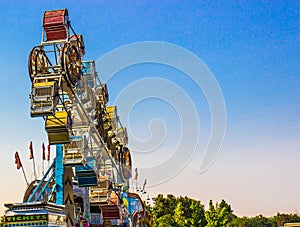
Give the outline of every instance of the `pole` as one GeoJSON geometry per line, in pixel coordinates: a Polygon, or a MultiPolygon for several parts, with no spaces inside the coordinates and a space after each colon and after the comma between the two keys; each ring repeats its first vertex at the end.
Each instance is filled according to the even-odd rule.
{"type": "Polygon", "coordinates": [[[48,153],[47,154],[48,168],[49,168],[50,164],[50,144],[48,144],[47,149],[48,153]]]}
{"type": "Polygon", "coordinates": [[[61,144],[57,144],[56,147],[56,152],[55,171],[55,182],[57,187],[56,196],[56,204],[61,205],[65,204],[64,203],[64,175],[63,156],[63,149],[61,144]]]}
{"type": "Polygon", "coordinates": [[[32,159],[33,159],[33,166],[34,172],[35,180],[37,180],[37,176],[36,171],[35,162],[34,155],[32,159]]]}
{"type": "Polygon", "coordinates": [[[46,158],[45,151],[45,147],[43,142],[42,144],[42,174],[44,177],[44,163],[46,158]]]}
{"type": "Polygon", "coordinates": [[[44,177],[44,160],[42,160],[42,174],[44,177]]]}
{"type": "Polygon", "coordinates": [[[33,151],[33,145],[31,140],[30,142],[29,148],[30,152],[30,157],[29,158],[33,160],[33,168],[35,179],[36,180],[37,180],[37,176],[36,172],[35,161],[33,151]]]}
{"type": "Polygon", "coordinates": [[[29,186],[29,184],[24,170],[23,166],[21,166],[24,177],[24,178],[26,182],[27,186],[29,186]]]}

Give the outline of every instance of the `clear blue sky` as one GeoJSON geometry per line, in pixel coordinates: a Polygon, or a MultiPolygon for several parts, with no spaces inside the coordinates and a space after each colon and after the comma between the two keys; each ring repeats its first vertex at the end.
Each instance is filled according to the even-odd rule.
{"type": "MultiPolygon", "coordinates": [[[[13,156],[15,149],[19,151],[27,172],[31,173],[31,164],[28,159],[28,143],[32,139],[38,151],[41,142],[47,142],[42,119],[31,119],[29,115],[29,102],[30,82],[27,69],[27,56],[32,47],[40,43],[42,28],[41,24],[43,12],[51,9],[68,8],[72,25],[77,32],[84,35],[86,50],[85,59],[97,59],[106,53],[121,46],[141,41],[161,41],[177,45],[194,53],[206,64],[214,75],[223,93],[227,112],[227,129],[225,139],[220,154],[210,169],[203,174],[198,173],[199,162],[203,154],[211,125],[209,109],[202,93],[181,72],[155,64],[145,64],[128,68],[119,73],[108,83],[112,104],[123,87],[140,78],[158,77],[166,79],[178,85],[187,92],[195,106],[201,125],[200,141],[193,159],[182,172],[166,183],[153,187],[148,187],[150,194],[167,193],[181,194],[197,198],[206,204],[211,199],[218,201],[223,198],[232,205],[233,210],[239,215],[272,215],[278,212],[300,212],[299,181],[300,163],[300,110],[299,106],[300,64],[300,1],[163,1],[89,1],[40,1],[36,3],[29,1],[0,1],[0,12],[1,18],[0,35],[0,69],[2,84],[0,91],[1,103],[0,123],[1,127],[0,159],[0,176],[2,181],[0,191],[0,203],[21,201],[25,187],[21,172],[16,170],[13,156]]],[[[131,113],[131,135],[145,139],[151,135],[147,129],[149,121],[153,118],[161,118],[167,127],[165,144],[161,148],[162,159],[172,154],[173,146],[180,136],[180,125],[175,124],[180,119],[173,107],[159,100],[142,101],[131,113]]],[[[134,166],[142,167],[147,161],[135,157],[133,152],[134,166]]],[[[148,158],[155,162],[161,157],[148,158]]],[[[141,185],[146,176],[140,176],[141,185]]],[[[151,185],[151,179],[146,179],[151,185]]],[[[120,114],[122,120],[122,108],[120,114]]]]}

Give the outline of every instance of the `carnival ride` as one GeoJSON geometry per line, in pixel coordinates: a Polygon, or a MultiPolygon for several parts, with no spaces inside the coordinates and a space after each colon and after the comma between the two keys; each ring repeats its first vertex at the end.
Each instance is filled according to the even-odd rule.
{"type": "Polygon", "coordinates": [[[41,44],[36,46],[30,51],[28,59],[28,68],[30,79],[32,83],[30,95],[30,117],[43,117],[49,144],[56,146],[56,156],[49,168],[40,180],[35,180],[29,184],[22,203],[6,204],[5,226],[151,226],[151,220],[139,195],[129,191],[129,181],[132,176],[131,152],[127,146],[128,140],[126,127],[122,126],[118,115],[116,106],[108,106],[109,96],[106,84],[100,82],[94,60],[83,60],[85,49],[83,36],[76,33],[71,25],[67,9],[46,11],[43,16],[43,27],[41,44]]]}

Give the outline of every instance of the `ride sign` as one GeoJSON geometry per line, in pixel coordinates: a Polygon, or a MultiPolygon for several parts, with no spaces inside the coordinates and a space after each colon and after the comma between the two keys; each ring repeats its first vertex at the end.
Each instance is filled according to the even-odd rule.
{"type": "Polygon", "coordinates": [[[17,222],[35,221],[47,221],[48,219],[48,215],[46,214],[40,214],[38,215],[21,215],[11,216],[7,216],[5,217],[5,221],[6,223],[17,222]]]}

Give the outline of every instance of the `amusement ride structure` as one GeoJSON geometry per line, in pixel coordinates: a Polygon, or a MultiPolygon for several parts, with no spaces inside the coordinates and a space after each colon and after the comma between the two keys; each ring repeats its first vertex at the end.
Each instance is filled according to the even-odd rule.
{"type": "MultiPolygon", "coordinates": [[[[49,144],[56,147],[56,156],[49,168],[41,179],[35,180],[28,185],[22,203],[4,204],[8,208],[5,214],[5,226],[98,226],[151,226],[151,220],[139,195],[129,191],[129,182],[132,177],[131,153],[127,146],[128,140],[126,128],[122,126],[117,113],[117,106],[107,106],[109,98],[108,90],[106,84],[101,83],[93,60],[83,60],[85,49],[83,36],[75,32],[70,23],[67,9],[46,11],[43,16],[43,28],[41,44],[33,48],[30,52],[28,60],[28,67],[30,79],[32,83],[30,95],[30,111],[31,117],[43,117],[49,144]]],[[[16,162],[20,161],[16,152],[16,162]]]]}

